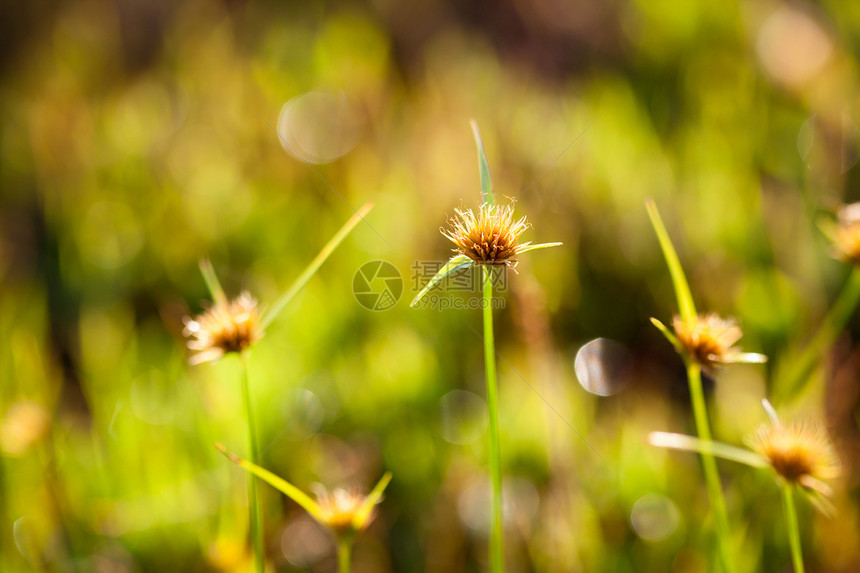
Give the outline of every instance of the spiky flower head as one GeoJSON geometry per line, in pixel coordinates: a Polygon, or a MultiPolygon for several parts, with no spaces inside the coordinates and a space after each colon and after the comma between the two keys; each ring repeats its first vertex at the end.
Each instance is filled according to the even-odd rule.
{"type": "Polygon", "coordinates": [[[847,262],[854,264],[860,264],[860,203],[854,203],[843,206],[839,211],[837,217],[837,226],[829,233],[834,244],[834,248],[836,257],[847,262]]]}
{"type": "Polygon", "coordinates": [[[779,419],[769,402],[763,402],[770,418],[770,424],[763,424],[749,440],[749,445],[766,460],[776,473],[788,483],[796,484],[824,495],[831,495],[831,488],[821,480],[836,478],[840,473],[840,463],[832,445],[821,425],[810,421],[795,421],[785,424],[779,419]]]}
{"type": "Polygon", "coordinates": [[[238,297],[232,300],[223,299],[218,301],[206,311],[194,318],[185,317],[183,334],[189,338],[187,345],[194,353],[188,361],[192,364],[198,364],[209,361],[216,361],[226,354],[232,352],[239,353],[252,345],[264,335],[261,328],[257,300],[244,290],[238,297]]]}
{"type": "Polygon", "coordinates": [[[517,254],[526,248],[531,242],[519,243],[519,236],[530,227],[524,216],[516,221],[513,211],[513,205],[504,205],[484,203],[476,213],[470,209],[455,209],[456,216],[449,219],[450,229],[440,229],[443,235],[456,245],[455,252],[467,256],[477,264],[500,265],[515,266],[517,254]]]}
{"type": "Polygon", "coordinates": [[[317,503],[319,507],[318,520],[333,531],[336,536],[350,535],[358,533],[366,529],[375,517],[375,504],[370,510],[366,507],[367,497],[357,489],[352,489],[337,488],[331,491],[326,490],[320,486],[317,492],[317,503]]]}
{"type": "Polygon", "coordinates": [[[748,353],[742,353],[740,349],[734,345],[742,336],[742,332],[735,319],[731,318],[725,319],[714,313],[698,315],[691,320],[684,320],[678,316],[673,317],[673,327],[679,348],[702,366],[708,368],[724,364],[743,362],[763,362],[767,359],[760,354],[748,353]]]}

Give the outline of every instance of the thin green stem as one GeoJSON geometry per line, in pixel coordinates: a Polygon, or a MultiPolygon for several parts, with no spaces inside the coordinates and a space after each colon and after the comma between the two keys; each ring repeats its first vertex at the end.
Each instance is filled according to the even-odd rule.
{"type": "Polygon", "coordinates": [[[338,573],[349,573],[350,569],[352,542],[351,538],[343,538],[338,540],[338,573]]]}
{"type": "MultiPolygon", "coordinates": [[[[714,516],[721,561],[725,572],[729,573],[734,570],[730,546],[730,531],[726,506],[715,459],[711,453],[701,452],[701,456],[706,484],[714,516]]],[[[702,386],[701,367],[692,360],[687,360],[687,372],[693,410],[697,433],[699,438],[708,442],[712,440],[702,386]]]]}
{"type": "Polygon", "coordinates": [[[854,267],[839,295],[825,317],[817,333],[805,348],[782,388],[782,394],[784,398],[788,399],[802,389],[824,351],[832,345],[854,312],[860,300],[860,268],[854,267]]]}
{"type": "Polygon", "coordinates": [[[489,266],[484,266],[483,319],[485,364],[487,401],[489,416],[490,444],[489,455],[492,490],[492,525],[490,543],[490,566],[492,573],[499,573],[504,572],[502,500],[502,479],[498,411],[498,396],[495,355],[492,308],[492,298],[493,294],[492,279],[489,266]]]}
{"type": "Polygon", "coordinates": [[[373,203],[367,203],[360,208],[329,241],[289,288],[272,306],[261,319],[260,324],[261,330],[266,328],[298,293],[302,290],[323,264],[357,224],[363,220],[373,207],[373,203]]]}
{"type": "MultiPolygon", "coordinates": [[[[248,490],[250,513],[250,533],[255,556],[256,569],[257,573],[265,573],[265,560],[262,527],[262,519],[259,496],[257,490],[256,477],[249,473],[248,490]]],[[[253,464],[259,463],[259,458],[254,416],[251,401],[249,382],[247,353],[242,353],[241,357],[242,367],[242,391],[247,427],[249,456],[253,464]]]]}
{"type": "Polygon", "coordinates": [[[804,573],[804,567],[803,563],[799,529],[793,491],[793,486],[786,482],[782,482],[781,488],[785,512],[793,565],[795,573],[804,573]]]}

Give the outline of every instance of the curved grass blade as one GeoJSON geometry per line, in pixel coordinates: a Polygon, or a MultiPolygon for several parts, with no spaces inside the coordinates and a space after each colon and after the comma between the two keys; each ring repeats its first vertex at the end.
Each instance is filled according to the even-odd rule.
{"type": "Polygon", "coordinates": [[[490,204],[494,203],[494,197],[491,178],[487,158],[477,123],[473,118],[470,123],[476,143],[478,155],[479,169],[481,184],[482,204],[490,204]]]}
{"type": "Polygon", "coordinates": [[[560,242],[554,242],[552,243],[547,243],[531,245],[524,245],[517,251],[517,255],[530,251],[535,250],[561,246],[564,244],[560,242]]]}
{"type": "Polygon", "coordinates": [[[754,467],[765,467],[769,465],[766,459],[758,454],[749,450],[718,442],[709,441],[681,434],[662,432],[651,432],[649,436],[649,443],[654,446],[715,456],[754,467]]]}
{"type": "Polygon", "coordinates": [[[361,207],[333,237],[324,247],[293,284],[272,306],[261,319],[260,329],[265,329],[277,316],[283,309],[304,287],[315,274],[321,266],[355,226],[366,216],[373,207],[373,203],[367,203],[361,207]]]}
{"type": "Polygon", "coordinates": [[[409,306],[414,308],[417,304],[433,287],[447,276],[461,269],[474,266],[475,262],[465,255],[457,255],[448,261],[416,296],[409,306]]]}
{"type": "Polygon", "coordinates": [[[677,338],[662,322],[657,319],[652,317],[650,320],[652,324],[656,327],[673,346],[677,352],[681,353],[683,351],[683,347],[680,342],[677,338]]]}
{"type": "Polygon", "coordinates": [[[656,205],[652,199],[647,199],[645,203],[648,214],[658,239],[669,269],[675,291],[681,317],[685,321],[690,321],[696,318],[696,311],[691,292],[676,252],[658,211],[656,205]]]}
{"type": "Polygon", "coordinates": [[[265,481],[282,492],[304,509],[317,521],[323,522],[321,510],[318,504],[306,494],[299,489],[280,477],[265,469],[239,457],[228,451],[221,443],[215,443],[215,447],[231,461],[261,479],[265,481]]]}
{"type": "Polygon", "coordinates": [[[203,259],[199,261],[199,267],[204,280],[215,304],[224,304],[227,302],[227,298],[213,267],[212,262],[208,259],[203,259]]]}
{"type": "Polygon", "coordinates": [[[353,526],[357,529],[363,528],[364,524],[370,515],[375,505],[381,500],[383,492],[388,485],[392,478],[392,474],[389,470],[383,476],[363,502],[357,511],[353,520],[353,526]]]}

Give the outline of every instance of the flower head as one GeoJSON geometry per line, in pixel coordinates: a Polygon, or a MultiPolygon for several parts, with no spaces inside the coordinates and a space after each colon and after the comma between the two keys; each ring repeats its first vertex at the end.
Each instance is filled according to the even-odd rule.
{"type": "Polygon", "coordinates": [[[860,203],[854,203],[843,206],[839,211],[837,217],[837,226],[829,233],[834,244],[835,255],[842,260],[855,264],[860,264],[860,203]]]}
{"type": "Polygon", "coordinates": [[[209,361],[214,361],[231,352],[241,352],[261,338],[263,334],[260,323],[257,301],[248,292],[244,291],[234,300],[220,300],[202,314],[194,318],[185,317],[183,334],[188,338],[187,347],[196,353],[189,360],[191,364],[198,364],[209,361]]]}
{"type": "Polygon", "coordinates": [[[518,243],[519,236],[530,227],[525,217],[515,220],[512,205],[503,205],[484,203],[476,215],[471,209],[455,209],[456,217],[449,219],[450,229],[441,229],[442,234],[456,245],[455,252],[467,256],[477,264],[500,265],[514,266],[516,262],[516,255],[531,243],[518,243]]]}
{"type": "Polygon", "coordinates": [[[742,332],[734,318],[724,319],[713,313],[699,315],[691,320],[684,320],[678,316],[673,317],[673,325],[678,347],[703,367],[712,367],[724,364],[742,362],[763,362],[766,358],[759,354],[743,353],[734,345],[742,336],[742,332]]]}
{"type": "Polygon", "coordinates": [[[768,401],[763,401],[772,423],[762,425],[748,441],[753,450],[765,458],[776,473],[788,483],[796,484],[828,496],[832,489],[821,480],[836,478],[840,473],[840,466],[838,458],[823,428],[818,424],[811,422],[794,422],[783,424],[768,401]]]}
{"type": "Polygon", "coordinates": [[[319,509],[318,520],[333,531],[336,536],[349,535],[363,531],[373,520],[375,516],[375,502],[369,509],[366,504],[368,498],[357,489],[349,489],[337,488],[330,492],[321,487],[317,495],[317,502],[319,509]]]}

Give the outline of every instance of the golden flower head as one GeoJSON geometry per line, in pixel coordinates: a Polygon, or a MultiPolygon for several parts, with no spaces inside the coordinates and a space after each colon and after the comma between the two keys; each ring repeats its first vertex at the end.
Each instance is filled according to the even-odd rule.
{"type": "Polygon", "coordinates": [[[195,318],[185,317],[183,334],[190,339],[187,344],[188,348],[196,353],[188,360],[192,364],[198,364],[209,361],[214,361],[231,352],[240,352],[252,345],[263,336],[257,302],[248,292],[244,291],[236,299],[219,301],[203,313],[195,318]]]}
{"type": "Polygon", "coordinates": [[[680,348],[703,367],[712,367],[724,364],[743,362],[763,362],[767,359],[763,355],[751,353],[742,353],[739,348],[733,345],[742,337],[742,332],[734,318],[724,319],[713,313],[699,315],[692,320],[684,320],[678,316],[673,317],[673,327],[680,348]]]}
{"type": "Polygon", "coordinates": [[[860,264],[860,203],[854,203],[843,206],[839,211],[837,217],[837,226],[829,233],[834,244],[835,256],[840,259],[855,264],[860,264]]]}
{"type": "Polygon", "coordinates": [[[366,510],[367,497],[357,490],[338,488],[330,492],[321,487],[316,497],[319,508],[318,520],[329,528],[338,536],[355,534],[364,530],[371,523],[375,516],[375,504],[368,514],[366,510]]]}
{"type": "Polygon", "coordinates": [[[471,209],[455,209],[456,217],[449,219],[450,229],[441,229],[442,234],[456,245],[455,251],[470,258],[478,264],[515,266],[517,254],[531,243],[518,243],[519,236],[530,227],[525,217],[515,221],[512,205],[503,205],[484,203],[476,215],[471,209]]]}
{"type": "Polygon", "coordinates": [[[786,424],[782,423],[769,403],[765,400],[765,406],[771,419],[771,424],[763,424],[749,440],[750,446],[763,457],[780,477],[789,483],[797,484],[825,495],[831,494],[831,488],[820,480],[836,478],[840,473],[840,462],[823,428],[818,424],[811,422],[793,422],[786,424]]]}

